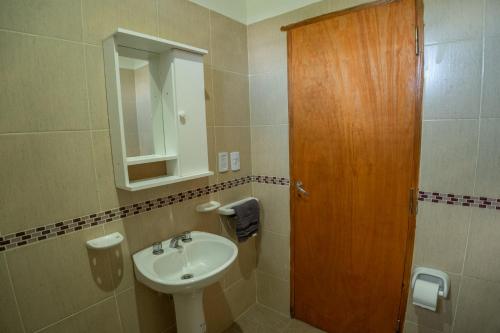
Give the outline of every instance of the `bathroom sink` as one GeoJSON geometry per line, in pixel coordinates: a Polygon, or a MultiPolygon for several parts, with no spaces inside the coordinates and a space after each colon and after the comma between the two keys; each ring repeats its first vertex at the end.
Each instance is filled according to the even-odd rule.
{"type": "Polygon", "coordinates": [[[204,232],[194,231],[178,235],[171,239],[161,242],[161,249],[158,243],[133,255],[136,277],[139,281],[152,289],[162,293],[173,294],[175,309],[177,329],[177,333],[206,333],[206,327],[203,306],[203,288],[219,280],[236,258],[238,253],[238,248],[232,241],[220,236],[204,232]],[[154,250],[160,254],[153,254],[154,250]]]}
{"type": "Polygon", "coordinates": [[[136,276],[138,280],[152,289],[164,293],[172,294],[186,292],[203,288],[217,281],[229,267],[237,257],[238,249],[234,243],[226,238],[210,233],[194,231],[190,233],[192,241],[188,242],[179,241],[180,249],[169,247],[171,239],[161,242],[164,253],[157,255],[153,254],[153,248],[149,247],[133,255],[133,259],[136,270],[136,276]]]}

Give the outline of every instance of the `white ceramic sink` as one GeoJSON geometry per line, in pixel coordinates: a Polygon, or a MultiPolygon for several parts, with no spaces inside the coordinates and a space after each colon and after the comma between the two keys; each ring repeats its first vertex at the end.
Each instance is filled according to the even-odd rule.
{"type": "Polygon", "coordinates": [[[190,233],[192,241],[188,242],[178,241],[182,248],[169,248],[170,239],[162,242],[164,253],[157,255],[153,254],[153,247],[146,248],[133,255],[136,277],[140,282],[153,289],[162,293],[173,294],[176,309],[177,329],[179,333],[190,332],[204,332],[205,328],[202,299],[203,293],[203,288],[219,280],[236,258],[238,253],[238,248],[233,242],[226,238],[217,235],[204,232],[194,231],[190,233]]]}

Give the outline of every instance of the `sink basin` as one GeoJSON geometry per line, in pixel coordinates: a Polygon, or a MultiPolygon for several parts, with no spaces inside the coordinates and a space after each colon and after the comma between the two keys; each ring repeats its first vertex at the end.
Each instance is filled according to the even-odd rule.
{"type": "Polygon", "coordinates": [[[154,290],[164,293],[173,294],[176,311],[177,331],[181,333],[188,332],[204,332],[205,328],[202,299],[203,293],[203,288],[219,280],[236,258],[238,253],[238,248],[233,242],[226,238],[217,235],[204,232],[194,231],[190,233],[192,241],[188,242],[178,241],[182,248],[169,248],[170,239],[162,242],[164,253],[157,255],[153,254],[153,248],[150,247],[140,251],[133,255],[136,278],[142,283],[154,290]]]}

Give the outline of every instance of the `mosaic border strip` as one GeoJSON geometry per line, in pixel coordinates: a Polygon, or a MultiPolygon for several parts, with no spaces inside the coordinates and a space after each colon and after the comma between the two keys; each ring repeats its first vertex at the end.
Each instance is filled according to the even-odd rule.
{"type": "Polygon", "coordinates": [[[257,176],[247,176],[244,177],[215,184],[162,197],[109,210],[102,212],[95,213],[42,226],[1,236],[0,237],[0,252],[27,245],[36,242],[60,236],[74,232],[142,213],[214,193],[238,186],[253,182],[282,185],[289,185],[289,179],[281,177],[257,176]]]}
{"type": "MultiPolygon", "coordinates": [[[[146,212],[214,193],[252,182],[288,186],[290,185],[290,180],[284,177],[268,176],[248,176],[170,195],[124,206],[118,208],[61,221],[30,229],[11,233],[0,237],[0,253],[11,249],[16,248],[40,241],[60,236],[88,228],[146,212]]],[[[418,200],[428,202],[469,207],[500,210],[500,198],[479,197],[466,195],[458,195],[449,193],[429,192],[419,191],[418,200]]]]}
{"type": "Polygon", "coordinates": [[[500,198],[491,198],[479,196],[459,195],[449,193],[429,192],[419,191],[418,200],[427,202],[438,203],[468,207],[475,207],[485,209],[491,209],[500,210],[500,198]]]}

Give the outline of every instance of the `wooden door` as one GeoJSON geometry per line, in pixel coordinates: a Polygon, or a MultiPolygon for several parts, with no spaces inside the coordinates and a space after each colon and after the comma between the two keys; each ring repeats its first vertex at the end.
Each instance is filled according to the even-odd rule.
{"type": "Polygon", "coordinates": [[[292,312],[295,317],[329,332],[348,333],[352,332],[375,333],[396,332],[400,327],[399,320],[404,312],[413,244],[415,217],[411,207],[415,202],[411,190],[416,188],[418,171],[420,123],[421,60],[416,49],[417,6],[414,0],[384,1],[325,16],[283,28],[288,31],[288,48],[291,162],[292,240],[292,312]],[[295,185],[300,180],[308,194],[300,194],[295,185]]]}

